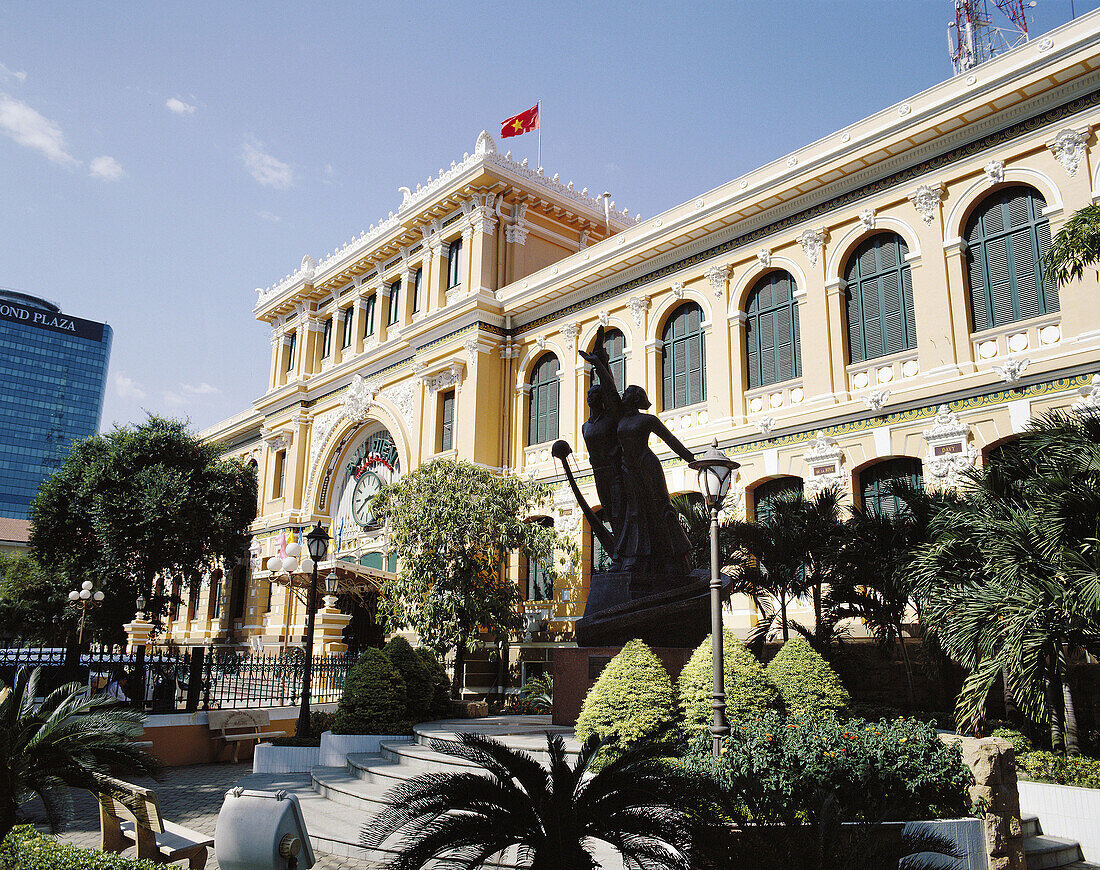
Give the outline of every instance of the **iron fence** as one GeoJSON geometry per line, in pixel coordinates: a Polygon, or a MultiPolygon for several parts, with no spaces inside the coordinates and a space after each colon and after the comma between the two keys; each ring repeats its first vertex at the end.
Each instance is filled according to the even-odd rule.
{"type": "MultiPolygon", "coordinates": [[[[304,652],[292,648],[274,655],[256,654],[246,650],[212,646],[127,653],[117,649],[88,649],[38,647],[0,648],[0,677],[8,686],[20,667],[41,667],[40,694],[74,680],[88,686],[90,693],[102,693],[119,686],[132,705],[154,713],[163,712],[289,706],[300,704],[305,662],[304,652]]],[[[350,655],[313,656],[311,687],[311,703],[338,702],[346,676],[356,659],[350,655]]]]}

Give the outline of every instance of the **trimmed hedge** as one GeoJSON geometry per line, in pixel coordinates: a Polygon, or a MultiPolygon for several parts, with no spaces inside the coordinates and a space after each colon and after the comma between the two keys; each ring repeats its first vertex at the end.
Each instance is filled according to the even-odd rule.
{"type": "Polygon", "coordinates": [[[415,652],[427,669],[432,685],[432,694],[428,710],[428,719],[442,719],[449,718],[451,713],[450,700],[451,683],[443,666],[434,653],[428,647],[417,647],[415,652]]]}
{"type": "Polygon", "coordinates": [[[407,734],[411,728],[407,713],[407,699],[405,683],[399,671],[382,651],[372,648],[363,653],[347,675],[332,730],[338,734],[407,734]]]}
{"type": "Polygon", "coordinates": [[[598,735],[607,742],[612,752],[623,751],[638,741],[664,738],[675,724],[676,716],[671,679],[659,659],[646,644],[639,640],[632,640],[607,664],[586,697],[575,727],[575,736],[582,742],[592,735],[598,735]]]}
{"type": "Polygon", "coordinates": [[[793,715],[805,714],[840,713],[850,702],[850,696],[837,674],[820,654],[816,652],[804,637],[796,636],[786,641],[766,668],[767,675],[778,688],[787,712],[793,715]]]}
{"type": "Polygon", "coordinates": [[[1029,737],[1017,730],[1005,727],[994,729],[990,735],[992,737],[1004,739],[1010,742],[1014,748],[1018,763],[1021,756],[1034,750],[1034,746],[1029,737]]]}
{"type": "Polygon", "coordinates": [[[383,651],[401,674],[405,683],[407,702],[407,717],[415,723],[427,719],[433,696],[432,675],[422,660],[404,637],[397,635],[386,644],[383,651]]]}
{"type": "MultiPolygon", "coordinates": [[[[781,702],[779,692],[767,675],[764,668],[743,643],[728,629],[723,630],[724,681],[728,719],[734,721],[751,716],[760,716],[770,708],[777,708],[781,702]]],[[[713,712],[711,694],[713,685],[712,666],[712,635],[708,635],[695,651],[682,670],[678,682],[679,699],[684,718],[684,727],[689,733],[708,729],[713,719],[713,712]]]]}
{"type": "Polygon", "coordinates": [[[0,870],[157,870],[162,866],[145,859],[135,859],[61,843],[48,836],[38,833],[31,825],[21,825],[12,829],[0,847],[0,870]]]}
{"type": "Polygon", "coordinates": [[[1016,757],[1019,776],[1028,780],[1095,789],[1100,788],[1100,759],[1094,759],[1081,756],[1064,756],[1045,751],[1024,752],[1016,757]]]}

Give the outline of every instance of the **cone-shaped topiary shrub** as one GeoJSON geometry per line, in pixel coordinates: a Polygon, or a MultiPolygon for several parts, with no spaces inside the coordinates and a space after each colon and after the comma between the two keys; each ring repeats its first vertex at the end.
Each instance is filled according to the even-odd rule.
{"type": "MultiPolygon", "coordinates": [[[[753,716],[760,716],[770,708],[774,709],[780,707],[780,698],[778,690],[768,677],[763,666],[734,634],[727,629],[723,631],[724,645],[723,653],[727,716],[730,721],[753,716]]],[[[694,652],[681,673],[678,682],[679,699],[684,716],[684,729],[690,732],[705,730],[713,722],[712,693],[712,636],[708,635],[694,652]]]]}
{"type": "Polygon", "coordinates": [[[840,712],[850,703],[850,696],[837,674],[820,654],[816,652],[804,637],[797,636],[787,640],[766,668],[767,675],[778,689],[788,713],[792,715],[816,714],[823,712],[840,712]]]}
{"type": "Polygon", "coordinates": [[[335,734],[395,734],[408,732],[411,726],[407,718],[407,700],[405,684],[399,671],[381,650],[369,649],[361,655],[346,677],[333,728],[335,734]]]}
{"type": "Polygon", "coordinates": [[[612,754],[625,750],[637,741],[662,738],[675,723],[675,705],[670,677],[660,661],[648,646],[639,640],[632,640],[608,663],[586,697],[575,727],[575,736],[582,742],[595,733],[610,743],[608,748],[612,754]]]}
{"type": "Polygon", "coordinates": [[[408,708],[407,717],[415,723],[422,722],[427,718],[433,695],[432,675],[422,660],[404,637],[397,635],[386,644],[383,650],[400,673],[405,683],[408,708]]]}
{"type": "Polygon", "coordinates": [[[415,651],[428,670],[432,685],[432,695],[428,711],[428,719],[440,719],[449,718],[451,713],[450,698],[451,683],[442,664],[432,651],[426,647],[418,647],[415,651]]]}

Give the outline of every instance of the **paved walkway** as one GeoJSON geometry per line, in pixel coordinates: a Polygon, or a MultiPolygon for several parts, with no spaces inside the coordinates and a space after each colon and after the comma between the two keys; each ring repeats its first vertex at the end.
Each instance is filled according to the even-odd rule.
{"type": "MultiPolygon", "coordinates": [[[[237,764],[212,764],[165,768],[159,781],[137,779],[133,782],[156,790],[164,818],[213,837],[224,794],[239,780],[251,774],[251,761],[237,764]]],[[[89,792],[74,792],[74,819],[58,837],[62,840],[85,848],[99,848],[98,805],[89,792]]],[[[366,870],[372,866],[358,859],[315,853],[317,870],[366,870]]],[[[41,804],[36,800],[25,805],[24,812],[43,831],[48,830],[41,804]]],[[[218,864],[211,848],[206,870],[218,870],[218,864]]],[[[132,856],[132,849],[124,853],[132,856]]],[[[172,866],[185,867],[185,863],[172,866]]]]}

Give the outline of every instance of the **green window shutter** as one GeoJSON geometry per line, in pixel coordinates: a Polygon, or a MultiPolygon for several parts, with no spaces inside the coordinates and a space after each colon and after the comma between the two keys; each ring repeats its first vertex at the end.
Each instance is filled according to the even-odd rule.
{"type": "Polygon", "coordinates": [[[801,376],[801,359],[798,312],[798,303],[794,296],[796,287],[792,276],[785,272],[774,272],[761,280],[750,294],[746,310],[746,334],[749,389],[753,389],[801,376]]]}
{"type": "Polygon", "coordinates": [[[901,237],[892,233],[881,233],[866,240],[852,254],[846,274],[848,289],[846,296],[846,320],[849,348],[849,363],[856,363],[915,348],[915,320],[913,308],[911,266],[904,260],[909,251],[901,237]]]}
{"type": "Polygon", "coordinates": [[[754,521],[759,522],[766,520],[778,499],[786,495],[795,493],[803,489],[804,483],[802,477],[786,476],[766,481],[758,485],[753,491],[754,521]]]}
{"type": "Polygon", "coordinates": [[[296,332],[292,332],[290,336],[290,341],[287,354],[286,371],[289,372],[293,370],[295,362],[294,358],[296,346],[296,332]]]}
{"type": "Polygon", "coordinates": [[[538,362],[532,372],[528,434],[528,444],[533,445],[557,438],[558,432],[559,397],[558,360],[553,354],[546,354],[538,362]]]}
{"type": "Polygon", "coordinates": [[[673,312],[665,326],[662,337],[663,345],[662,377],[663,393],[662,402],[664,410],[672,410],[702,401],[704,397],[705,363],[703,356],[702,309],[695,302],[686,302],[673,312]]]}
{"type": "Polygon", "coordinates": [[[760,386],[763,380],[760,366],[759,339],[755,318],[750,317],[745,320],[746,350],[747,374],[748,389],[752,390],[760,386]]]}
{"type": "Polygon", "coordinates": [[[892,516],[897,514],[903,509],[902,502],[889,491],[893,481],[905,482],[914,487],[921,487],[923,483],[921,460],[905,457],[881,461],[866,468],[860,474],[860,490],[863,507],[866,512],[878,516],[892,516]]]}
{"type": "Polygon", "coordinates": [[[460,263],[462,247],[462,239],[460,238],[450,243],[448,250],[448,279],[447,290],[456,286],[460,283],[460,263]]]}
{"type": "Polygon", "coordinates": [[[324,321],[323,327],[322,350],[322,358],[329,357],[331,350],[333,322],[333,318],[330,317],[324,321]]]}
{"type": "Polygon", "coordinates": [[[372,294],[367,299],[364,320],[364,337],[373,335],[375,330],[374,324],[374,320],[376,304],[376,295],[372,294]]]}
{"type": "Polygon", "coordinates": [[[389,306],[388,315],[388,326],[400,322],[400,301],[401,281],[395,281],[390,286],[389,306]]]}
{"type": "Polygon", "coordinates": [[[1016,186],[996,192],[980,205],[968,225],[966,237],[969,248],[968,278],[973,328],[978,331],[1015,322],[1059,310],[1056,288],[1048,287],[1042,269],[1042,260],[1050,244],[1049,221],[1042,215],[1046,200],[1034,189],[1024,186],[1016,186]]]}
{"type": "Polygon", "coordinates": [[[442,410],[441,451],[450,451],[453,447],[453,433],[455,392],[452,390],[445,393],[442,398],[442,410]]]}
{"type": "Polygon", "coordinates": [[[413,287],[412,312],[419,312],[420,308],[421,281],[422,277],[422,269],[417,269],[414,274],[413,287]]]}

